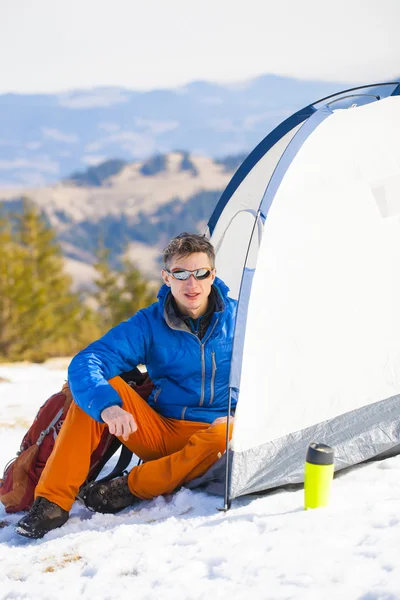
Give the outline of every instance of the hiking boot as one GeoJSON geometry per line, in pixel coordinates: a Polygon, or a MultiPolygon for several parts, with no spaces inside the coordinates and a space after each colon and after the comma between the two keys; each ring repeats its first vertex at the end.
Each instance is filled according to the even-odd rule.
{"type": "Polygon", "coordinates": [[[47,533],[53,529],[61,527],[69,518],[69,513],[56,504],[43,497],[38,497],[34,502],[28,514],[18,521],[15,528],[16,533],[23,536],[36,539],[41,538],[47,533]]]}
{"type": "Polygon", "coordinates": [[[103,513],[109,513],[114,514],[135,503],[141,500],[130,492],[128,485],[128,476],[123,476],[118,478],[103,482],[92,482],[79,493],[80,497],[88,508],[93,511],[103,513]]]}

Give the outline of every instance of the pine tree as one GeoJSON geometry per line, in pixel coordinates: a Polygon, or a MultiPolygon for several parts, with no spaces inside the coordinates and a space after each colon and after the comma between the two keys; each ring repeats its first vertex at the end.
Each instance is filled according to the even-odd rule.
{"type": "Polygon", "coordinates": [[[118,274],[110,267],[110,250],[101,245],[97,252],[97,262],[94,266],[99,276],[95,280],[95,284],[97,288],[94,297],[97,304],[97,308],[98,322],[100,328],[103,334],[116,324],[114,317],[115,306],[119,303],[120,291],[118,284],[118,274]]]}
{"type": "Polygon", "coordinates": [[[65,274],[62,253],[54,232],[38,209],[25,198],[22,214],[12,214],[0,219],[0,359],[15,360],[25,359],[39,361],[55,355],[72,355],[108,330],[155,300],[155,293],[151,286],[132,262],[125,260],[120,270],[115,272],[110,265],[110,251],[103,247],[98,253],[98,262],[96,266],[98,273],[96,298],[98,309],[96,313],[90,309],[81,295],[71,291],[71,278],[65,274]]]}
{"type": "Polygon", "coordinates": [[[98,305],[98,313],[103,330],[105,332],[135,314],[138,310],[147,306],[156,300],[155,292],[151,285],[143,276],[134,263],[126,259],[122,263],[122,268],[117,271],[113,270],[110,264],[110,250],[103,247],[98,251],[98,262],[95,266],[100,276],[95,280],[98,289],[95,295],[98,305]]]}
{"type": "Polygon", "coordinates": [[[34,205],[25,199],[23,213],[17,217],[15,238],[23,257],[22,285],[18,285],[19,291],[16,306],[20,336],[15,350],[20,357],[37,360],[45,358],[64,342],[63,347],[67,350],[70,343],[78,338],[82,330],[82,322],[88,315],[80,297],[71,292],[71,278],[64,273],[62,253],[54,232],[34,205]]]}
{"type": "Polygon", "coordinates": [[[140,271],[134,263],[128,259],[123,259],[121,274],[122,281],[120,297],[114,311],[114,322],[117,323],[127,319],[142,308],[148,306],[156,300],[156,295],[153,286],[144,278],[140,271]]]}
{"type": "Polygon", "coordinates": [[[18,246],[13,238],[12,225],[10,219],[0,215],[0,358],[8,358],[12,357],[21,337],[21,330],[19,322],[18,307],[18,303],[24,288],[24,264],[25,254],[20,246],[18,246]]]}

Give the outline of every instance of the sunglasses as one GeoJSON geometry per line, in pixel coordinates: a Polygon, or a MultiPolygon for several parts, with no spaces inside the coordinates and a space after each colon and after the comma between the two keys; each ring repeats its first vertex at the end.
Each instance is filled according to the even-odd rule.
{"type": "Polygon", "coordinates": [[[206,279],[211,276],[212,270],[208,268],[201,268],[192,271],[188,270],[179,270],[179,269],[172,271],[165,269],[167,273],[169,273],[173,278],[177,280],[182,281],[188,280],[192,273],[196,280],[201,281],[206,279]]]}

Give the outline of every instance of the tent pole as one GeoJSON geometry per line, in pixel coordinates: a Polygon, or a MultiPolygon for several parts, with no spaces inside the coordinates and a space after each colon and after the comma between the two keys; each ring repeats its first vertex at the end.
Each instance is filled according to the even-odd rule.
{"type": "Polygon", "coordinates": [[[226,512],[230,509],[231,503],[229,496],[229,477],[230,473],[229,466],[229,431],[230,427],[231,405],[232,389],[233,388],[229,387],[228,410],[227,418],[226,441],[226,450],[225,454],[226,458],[225,473],[224,498],[224,506],[218,510],[226,512]]]}

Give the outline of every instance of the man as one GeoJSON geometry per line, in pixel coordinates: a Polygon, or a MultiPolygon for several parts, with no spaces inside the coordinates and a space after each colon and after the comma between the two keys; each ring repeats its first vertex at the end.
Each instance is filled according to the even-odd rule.
{"type": "Polygon", "coordinates": [[[27,537],[38,538],[67,522],[69,512],[89,469],[90,457],[106,427],[144,462],[132,469],[128,475],[107,482],[91,484],[84,493],[85,504],[93,510],[105,513],[115,513],[141,500],[172,492],[185,483],[205,473],[225,450],[228,388],[236,307],[236,302],[227,296],[228,288],[216,276],[214,248],[204,236],[184,233],[171,240],[164,252],[163,284],[158,295],[158,302],[138,312],[127,321],[120,324],[75,356],[68,370],[69,385],[75,401],[72,405],[35,491],[35,501],[29,513],[17,523],[16,532],[27,537]],[[139,364],[145,364],[155,387],[147,403],[117,375],[133,368],[139,364]]]}

